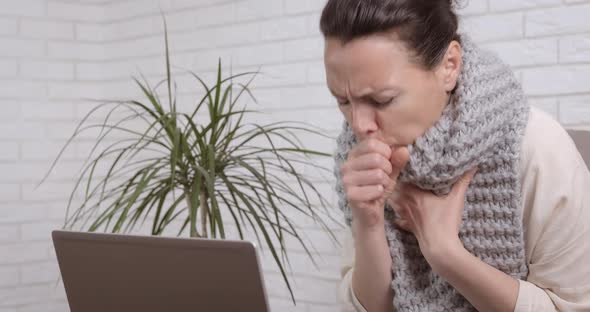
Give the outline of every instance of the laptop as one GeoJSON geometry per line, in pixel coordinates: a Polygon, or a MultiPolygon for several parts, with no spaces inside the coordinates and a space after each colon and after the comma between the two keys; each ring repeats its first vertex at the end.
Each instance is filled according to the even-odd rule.
{"type": "Polygon", "coordinates": [[[252,242],[242,241],[161,237],[63,231],[52,231],[52,236],[65,289],[71,312],[120,312],[204,311],[211,312],[255,311],[268,312],[269,308],[260,265],[255,246],[252,242]]]}

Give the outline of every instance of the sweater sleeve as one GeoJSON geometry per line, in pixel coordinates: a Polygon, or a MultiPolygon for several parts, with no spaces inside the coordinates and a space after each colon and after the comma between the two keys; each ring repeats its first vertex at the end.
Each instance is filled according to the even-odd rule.
{"type": "Polygon", "coordinates": [[[525,231],[526,258],[529,271],[526,281],[519,281],[520,286],[515,312],[576,311],[590,311],[590,266],[588,262],[590,255],[590,173],[575,145],[564,129],[548,115],[542,112],[538,112],[532,116],[524,144],[523,197],[523,223],[525,231]]]}
{"type": "Polygon", "coordinates": [[[366,310],[360,302],[354,293],[352,285],[352,276],[354,268],[354,243],[352,234],[350,230],[344,231],[342,255],[341,274],[341,279],[339,284],[338,293],[339,304],[342,312],[366,312],[366,310]]]}

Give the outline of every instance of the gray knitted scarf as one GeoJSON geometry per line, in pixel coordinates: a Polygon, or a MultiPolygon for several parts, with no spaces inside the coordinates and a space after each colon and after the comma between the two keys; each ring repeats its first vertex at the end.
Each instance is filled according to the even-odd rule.
{"type": "MultiPolygon", "coordinates": [[[[478,170],[467,191],[462,224],[459,235],[464,246],[469,252],[490,265],[518,279],[524,279],[528,272],[525,260],[522,220],[520,216],[521,198],[519,175],[519,156],[522,139],[528,118],[529,109],[519,83],[509,68],[494,55],[480,49],[466,36],[462,36],[463,64],[457,87],[439,120],[412,144],[408,146],[410,158],[397,180],[402,183],[410,183],[439,195],[449,193],[453,184],[470,169],[477,166],[478,170]]],[[[474,307],[448,283],[432,271],[420,250],[416,239],[412,234],[399,229],[392,221],[397,217],[393,209],[386,204],[385,211],[386,222],[385,229],[392,259],[392,283],[395,311],[475,311],[474,307]]],[[[338,138],[335,159],[336,188],[339,198],[339,204],[349,225],[352,221],[352,215],[345,196],[339,172],[340,164],[346,160],[349,150],[357,142],[347,122],[338,138]]]]}

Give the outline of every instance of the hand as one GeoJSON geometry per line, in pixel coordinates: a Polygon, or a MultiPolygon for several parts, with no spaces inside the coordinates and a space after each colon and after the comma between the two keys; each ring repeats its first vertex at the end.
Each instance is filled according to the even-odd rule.
{"type": "Polygon", "coordinates": [[[399,186],[399,195],[392,205],[398,216],[395,223],[401,228],[414,234],[418,241],[422,252],[426,259],[431,265],[438,260],[437,257],[444,257],[445,252],[454,251],[463,248],[458,235],[462,220],[466,191],[477,169],[476,168],[469,171],[456,182],[450,193],[442,197],[437,196],[430,192],[423,191],[415,186],[403,184],[399,186]]]}
{"type": "Polygon", "coordinates": [[[398,175],[409,159],[409,154],[406,147],[402,147],[393,149],[385,143],[375,139],[367,139],[356,145],[350,152],[347,160],[341,167],[341,175],[344,188],[352,212],[355,225],[366,229],[384,225],[384,208],[385,200],[393,193],[398,175]]]}

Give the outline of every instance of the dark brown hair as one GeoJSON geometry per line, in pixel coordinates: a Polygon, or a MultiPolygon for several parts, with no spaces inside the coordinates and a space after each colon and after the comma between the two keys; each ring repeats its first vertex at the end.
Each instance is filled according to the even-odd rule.
{"type": "Polygon", "coordinates": [[[344,44],[357,38],[388,31],[394,30],[399,37],[418,58],[419,63],[427,69],[431,69],[440,63],[449,45],[454,40],[461,42],[458,33],[458,19],[453,9],[453,0],[329,0],[323,10],[320,21],[320,28],[325,38],[331,37],[340,39],[344,44]]]}

